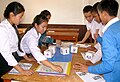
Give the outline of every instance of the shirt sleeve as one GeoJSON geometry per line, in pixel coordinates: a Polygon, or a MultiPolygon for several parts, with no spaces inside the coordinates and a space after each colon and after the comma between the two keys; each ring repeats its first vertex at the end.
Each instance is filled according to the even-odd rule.
{"type": "Polygon", "coordinates": [[[47,59],[41,52],[41,51],[38,47],[38,41],[35,37],[34,39],[34,36],[30,35],[32,36],[27,37],[26,42],[30,50],[30,51],[34,57],[36,59],[38,63],[41,61],[43,61],[47,59]]]}
{"type": "Polygon", "coordinates": [[[89,30],[91,29],[91,24],[90,23],[86,23],[86,27],[88,31],[89,30]]]}
{"type": "Polygon", "coordinates": [[[98,36],[97,40],[100,44],[101,46],[102,42],[102,37],[98,36]]]}
{"type": "Polygon", "coordinates": [[[117,52],[118,54],[117,49],[115,45],[116,45],[116,42],[114,38],[113,39],[113,34],[107,33],[109,34],[104,35],[102,38],[103,42],[102,40],[102,62],[100,64],[93,66],[89,66],[88,68],[88,72],[96,74],[104,74],[112,71],[117,57],[117,52]]]}
{"type": "Polygon", "coordinates": [[[95,29],[100,29],[101,28],[99,23],[95,21],[94,22],[95,29]]]}
{"type": "Polygon", "coordinates": [[[6,33],[5,29],[0,29],[0,38],[3,40],[0,40],[1,45],[0,46],[0,51],[2,55],[5,59],[7,61],[8,65],[13,66],[17,65],[18,63],[12,54],[10,47],[10,42],[7,32],[6,33]]]}

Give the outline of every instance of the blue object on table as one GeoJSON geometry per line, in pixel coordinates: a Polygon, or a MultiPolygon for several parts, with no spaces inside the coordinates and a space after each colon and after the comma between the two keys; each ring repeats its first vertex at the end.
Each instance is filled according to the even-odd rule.
{"type": "Polygon", "coordinates": [[[53,57],[52,58],[48,58],[49,61],[56,62],[68,62],[72,60],[72,53],[71,53],[67,55],[62,55],[60,52],[60,48],[58,47],[56,47],[56,51],[53,57]]]}

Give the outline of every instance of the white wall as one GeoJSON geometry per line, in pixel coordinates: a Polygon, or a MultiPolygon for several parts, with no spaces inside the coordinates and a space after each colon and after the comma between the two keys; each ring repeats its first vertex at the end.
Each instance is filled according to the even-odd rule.
{"type": "MultiPolygon", "coordinates": [[[[5,8],[8,4],[9,3],[12,1],[17,1],[23,4],[25,8],[26,11],[25,12],[22,23],[32,23],[32,21],[35,15],[39,14],[42,10],[46,9],[50,11],[52,15],[52,16],[49,23],[52,24],[84,24],[85,19],[84,18],[83,13],[82,11],[84,6],[88,4],[94,5],[93,4],[96,2],[101,0],[0,0],[0,16],[3,20],[3,12],[5,8]]],[[[120,17],[120,14],[119,15],[120,17]]]]}

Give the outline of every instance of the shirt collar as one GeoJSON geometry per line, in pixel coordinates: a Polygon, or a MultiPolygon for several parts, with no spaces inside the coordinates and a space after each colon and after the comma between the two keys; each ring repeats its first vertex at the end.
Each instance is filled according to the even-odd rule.
{"type": "Polygon", "coordinates": [[[36,37],[40,37],[42,35],[36,31],[35,27],[32,28],[32,29],[36,37]]]}
{"type": "Polygon", "coordinates": [[[6,18],[4,21],[4,22],[7,26],[8,24],[7,28],[12,29],[13,29],[13,27],[6,18]]]}
{"type": "Polygon", "coordinates": [[[109,26],[118,21],[120,20],[118,19],[120,18],[116,17],[112,19],[104,26],[104,27],[102,31],[103,33],[107,30],[109,26]]]}

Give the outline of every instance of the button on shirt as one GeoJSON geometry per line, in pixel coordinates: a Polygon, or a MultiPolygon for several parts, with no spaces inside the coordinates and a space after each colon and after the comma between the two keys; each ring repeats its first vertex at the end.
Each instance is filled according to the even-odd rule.
{"type": "Polygon", "coordinates": [[[40,49],[38,47],[38,41],[41,35],[39,32],[38,34],[36,30],[34,27],[30,29],[23,37],[21,41],[21,45],[20,43],[21,49],[22,49],[24,53],[20,53],[22,54],[29,53],[27,54],[31,53],[37,61],[39,64],[40,62],[41,61],[46,60],[46,57],[42,54],[40,49]]]}
{"type": "Polygon", "coordinates": [[[18,38],[16,33],[14,29],[10,23],[9,23],[7,19],[3,20],[0,24],[0,52],[5,59],[8,63],[8,65],[13,66],[14,66],[18,64],[16,60],[12,54],[12,53],[17,51],[18,49],[18,38]]]}

